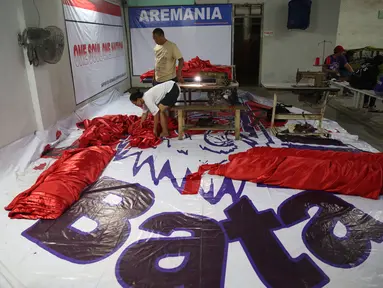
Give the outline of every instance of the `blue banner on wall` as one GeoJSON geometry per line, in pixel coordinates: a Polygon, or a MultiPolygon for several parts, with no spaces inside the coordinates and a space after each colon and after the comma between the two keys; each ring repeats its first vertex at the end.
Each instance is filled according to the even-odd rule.
{"type": "Polygon", "coordinates": [[[221,4],[219,5],[204,5],[182,6],[171,6],[151,7],[129,8],[129,22],[130,28],[144,28],[169,27],[192,26],[215,26],[232,25],[232,4],[221,4]]]}

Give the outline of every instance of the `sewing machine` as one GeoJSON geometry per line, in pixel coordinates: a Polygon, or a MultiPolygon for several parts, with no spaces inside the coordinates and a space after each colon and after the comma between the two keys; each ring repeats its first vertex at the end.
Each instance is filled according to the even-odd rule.
{"type": "MultiPolygon", "coordinates": [[[[303,79],[313,79],[314,81],[314,87],[329,87],[329,83],[326,78],[326,74],[322,72],[303,71],[299,71],[299,69],[298,68],[296,75],[296,85],[298,86],[303,79]]],[[[303,86],[302,84],[299,86],[303,86]]]]}
{"type": "MultiPolygon", "coordinates": [[[[226,72],[209,72],[201,71],[199,74],[199,80],[202,82],[201,85],[205,85],[203,83],[205,78],[211,79],[215,79],[215,83],[213,85],[209,84],[213,87],[217,88],[208,92],[208,105],[216,105],[229,102],[233,105],[238,103],[237,89],[232,89],[231,84],[237,83],[235,80],[231,81],[228,76],[226,72]]],[[[232,68],[233,77],[235,75],[232,68]]]]}
{"type": "MultiPolygon", "coordinates": [[[[301,71],[300,72],[298,68],[296,75],[296,83],[295,87],[320,88],[330,87],[329,82],[326,78],[326,74],[322,72],[305,71],[301,71]],[[303,80],[307,80],[302,83],[300,82],[303,80]]],[[[303,102],[314,104],[319,104],[323,99],[323,93],[317,91],[311,90],[313,91],[298,91],[292,93],[299,95],[298,101],[303,102]]]]}
{"type": "Polygon", "coordinates": [[[198,75],[200,76],[202,83],[204,78],[215,79],[215,83],[218,85],[221,85],[226,86],[230,84],[230,79],[229,81],[227,73],[221,72],[208,72],[202,71],[198,73],[200,74],[198,75]]]}

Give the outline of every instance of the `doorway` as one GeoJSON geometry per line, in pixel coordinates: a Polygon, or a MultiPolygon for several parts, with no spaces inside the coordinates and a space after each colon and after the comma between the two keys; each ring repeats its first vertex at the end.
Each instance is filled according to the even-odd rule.
{"type": "Polygon", "coordinates": [[[260,80],[260,68],[261,46],[262,14],[262,10],[260,5],[235,5],[234,10],[234,53],[233,61],[236,68],[236,77],[241,86],[259,86],[260,80]]]}

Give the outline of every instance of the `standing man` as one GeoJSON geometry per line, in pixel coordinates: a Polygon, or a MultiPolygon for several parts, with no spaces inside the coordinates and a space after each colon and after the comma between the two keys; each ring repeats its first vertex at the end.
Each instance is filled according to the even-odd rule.
{"type": "Polygon", "coordinates": [[[172,80],[176,82],[184,83],[184,80],[182,76],[182,69],[184,64],[184,60],[181,53],[176,44],[166,39],[164,32],[161,28],[157,28],[153,30],[153,39],[157,45],[154,47],[155,57],[155,65],[153,81],[153,86],[167,81],[172,80]],[[178,59],[178,70],[176,73],[176,62],[178,59]]]}

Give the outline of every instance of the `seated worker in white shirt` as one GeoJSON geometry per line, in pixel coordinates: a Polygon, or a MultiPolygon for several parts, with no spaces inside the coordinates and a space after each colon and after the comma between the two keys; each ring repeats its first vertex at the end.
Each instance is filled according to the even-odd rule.
{"type": "Polygon", "coordinates": [[[154,133],[157,137],[158,135],[157,129],[159,121],[160,121],[162,129],[161,137],[169,136],[168,125],[168,115],[167,115],[169,108],[175,105],[179,96],[181,91],[178,85],[173,81],[172,80],[159,84],[151,88],[145,93],[139,92],[132,93],[130,97],[131,102],[137,106],[143,109],[143,115],[142,113],[141,123],[146,120],[149,111],[154,117],[154,133]]]}

